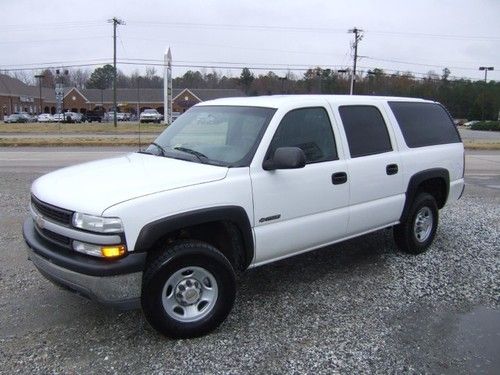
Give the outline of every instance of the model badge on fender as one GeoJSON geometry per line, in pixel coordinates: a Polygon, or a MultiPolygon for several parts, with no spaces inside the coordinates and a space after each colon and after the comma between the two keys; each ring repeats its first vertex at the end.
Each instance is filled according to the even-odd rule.
{"type": "Polygon", "coordinates": [[[262,218],[258,221],[261,223],[265,222],[279,219],[281,216],[279,213],[278,215],[269,216],[269,217],[262,218]]]}

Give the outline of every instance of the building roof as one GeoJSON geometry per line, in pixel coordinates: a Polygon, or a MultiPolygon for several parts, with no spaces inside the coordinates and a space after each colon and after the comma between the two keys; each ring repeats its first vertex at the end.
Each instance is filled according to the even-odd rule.
{"type": "MultiPolygon", "coordinates": [[[[163,103],[164,99],[164,92],[163,88],[141,88],[139,91],[135,88],[130,89],[124,88],[117,88],[117,102],[137,102],[139,93],[139,101],[146,103],[163,103]]],[[[20,96],[24,95],[39,98],[39,87],[27,85],[18,79],[0,73],[0,95],[15,96],[20,96]]],[[[218,98],[237,97],[246,96],[241,90],[235,89],[219,89],[173,88],[173,98],[181,94],[188,89],[191,93],[202,101],[210,100],[218,98]]],[[[96,103],[104,102],[109,103],[113,102],[113,89],[102,90],[96,89],[80,89],[80,93],[86,97],[89,102],[96,103]]],[[[55,90],[51,88],[42,87],[42,97],[44,101],[55,102],[55,90]]],[[[65,95],[73,88],[67,86],[64,90],[65,95]]]]}
{"type": "MultiPolygon", "coordinates": [[[[164,92],[163,88],[144,88],[139,90],[133,89],[117,88],[117,102],[136,102],[138,101],[146,103],[162,103],[164,100],[164,92]]],[[[236,89],[187,89],[173,88],[173,98],[181,94],[183,91],[188,90],[202,101],[211,100],[217,98],[238,97],[246,95],[241,91],[236,89]]],[[[81,92],[90,102],[96,103],[100,103],[102,99],[103,103],[109,103],[113,102],[113,90],[111,89],[102,90],[96,89],[82,89],[81,92]]]]}
{"type": "Polygon", "coordinates": [[[11,96],[9,95],[25,95],[32,96],[33,92],[33,86],[29,86],[24,83],[18,79],[8,76],[9,75],[0,74],[0,94],[11,96]]]}

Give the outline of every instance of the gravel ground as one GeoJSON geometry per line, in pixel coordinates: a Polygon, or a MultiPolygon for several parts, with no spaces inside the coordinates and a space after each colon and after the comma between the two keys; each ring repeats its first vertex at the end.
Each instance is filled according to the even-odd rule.
{"type": "Polygon", "coordinates": [[[427,253],[417,256],[404,255],[396,250],[390,230],[384,230],[340,244],[248,271],[239,279],[239,290],[235,306],[227,321],[213,334],[198,339],[174,341],[159,336],[146,323],[140,311],[121,312],[107,309],[58,289],[43,278],[26,259],[20,226],[26,215],[29,185],[39,175],[20,171],[0,173],[0,372],[5,374],[22,373],[144,373],[151,374],[174,373],[384,373],[465,373],[500,373],[499,261],[500,227],[500,197],[497,190],[468,186],[462,200],[441,210],[439,230],[434,244],[427,253]]]}

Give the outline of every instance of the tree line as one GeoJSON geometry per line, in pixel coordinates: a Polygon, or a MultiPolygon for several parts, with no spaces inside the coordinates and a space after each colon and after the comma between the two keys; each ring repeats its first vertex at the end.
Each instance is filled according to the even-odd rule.
{"type": "MultiPolygon", "coordinates": [[[[497,120],[499,115],[500,105],[500,82],[492,81],[488,82],[463,79],[450,79],[450,70],[446,68],[440,74],[430,71],[425,77],[417,77],[410,72],[387,73],[382,68],[356,74],[355,95],[379,95],[415,97],[438,101],[447,107],[454,118],[497,120]]],[[[340,71],[318,67],[309,69],[301,75],[290,71],[283,75],[279,75],[272,71],[255,75],[249,68],[244,68],[238,77],[223,74],[215,70],[209,72],[189,70],[181,76],[173,79],[173,88],[241,89],[248,96],[280,94],[349,94],[351,71],[340,71]]],[[[74,86],[78,88],[93,88],[103,90],[112,87],[114,69],[110,64],[93,70],[73,69],[58,77],[64,81],[65,86],[74,86]]],[[[128,75],[117,70],[117,88],[163,88],[163,79],[154,67],[147,67],[143,75],[136,71],[128,75]]],[[[53,71],[48,69],[43,72],[42,86],[55,87],[56,77],[53,71]]],[[[26,82],[30,77],[18,77],[26,82]]]]}

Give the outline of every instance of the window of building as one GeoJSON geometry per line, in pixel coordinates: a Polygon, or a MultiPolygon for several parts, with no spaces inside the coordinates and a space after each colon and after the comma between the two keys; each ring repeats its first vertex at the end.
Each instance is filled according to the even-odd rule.
{"type": "Polygon", "coordinates": [[[307,163],[323,162],[337,159],[337,153],[333,131],[328,115],[325,109],[320,107],[312,107],[293,110],[287,113],[281,121],[271,143],[268,153],[268,157],[274,154],[275,150],[280,147],[299,147],[304,151],[307,163]]]}
{"type": "Polygon", "coordinates": [[[389,105],[395,116],[398,122],[407,145],[411,148],[433,145],[460,142],[460,138],[453,122],[449,115],[441,105],[432,103],[404,102],[389,102],[389,105]]]}
{"type": "Polygon", "coordinates": [[[370,155],[383,153],[392,151],[391,143],[386,124],[378,108],[367,105],[353,105],[351,106],[340,106],[339,110],[346,134],[351,156],[353,158],[370,155]]]}

